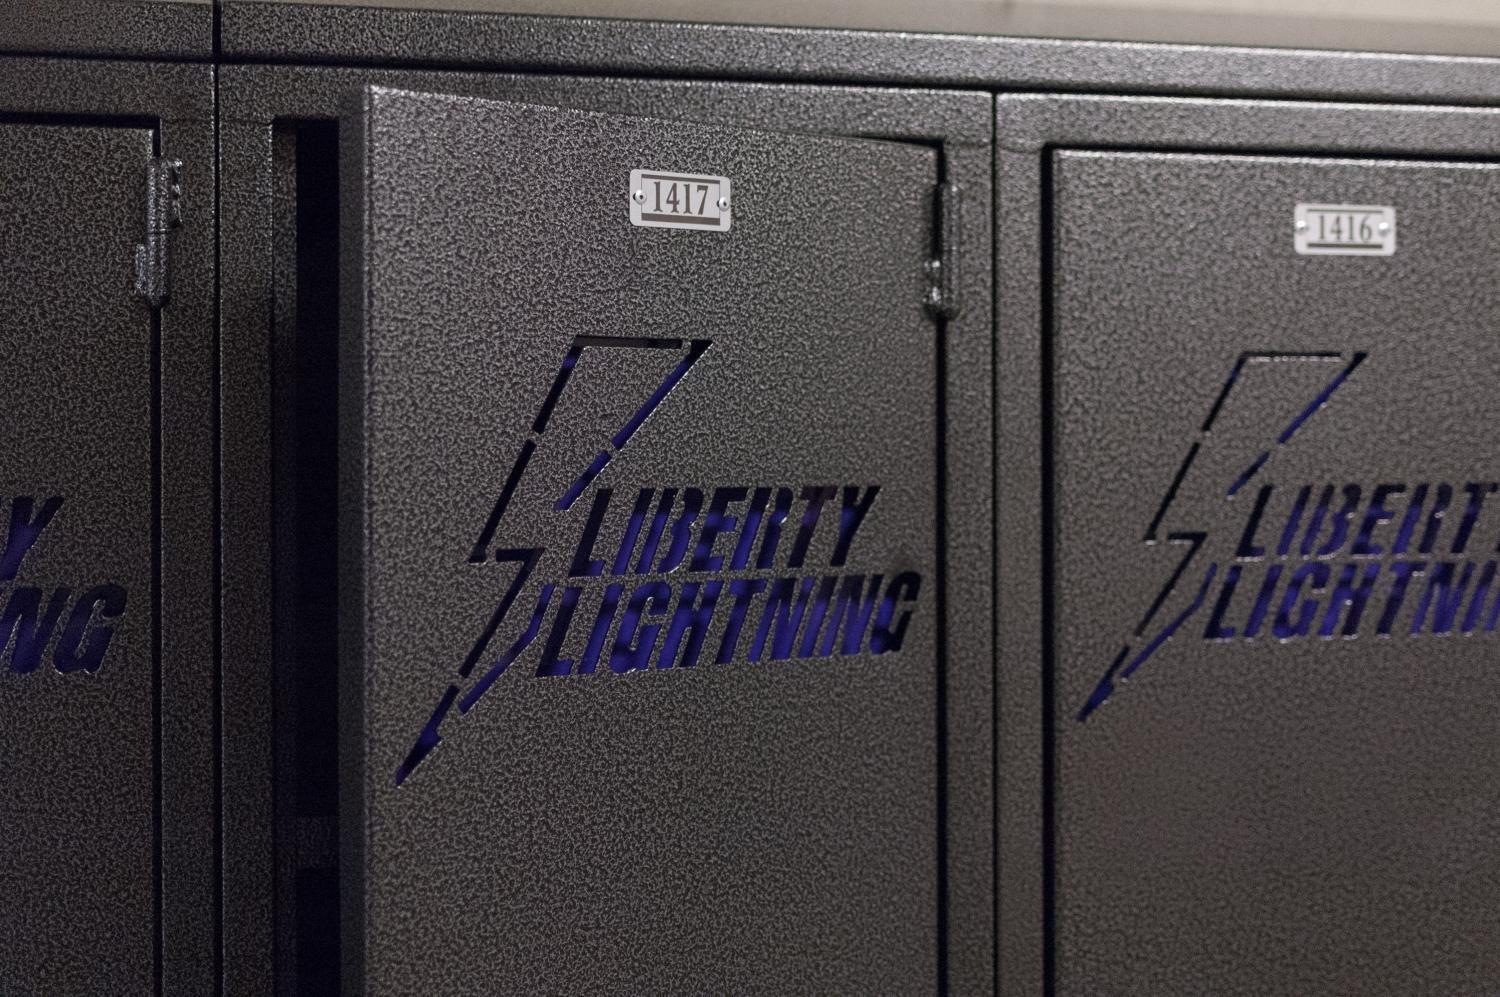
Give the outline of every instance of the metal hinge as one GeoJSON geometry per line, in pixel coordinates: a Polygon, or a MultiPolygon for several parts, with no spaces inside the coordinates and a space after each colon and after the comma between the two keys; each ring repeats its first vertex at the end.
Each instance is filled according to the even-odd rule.
{"type": "Polygon", "coordinates": [[[948,319],[956,317],[961,309],[957,265],[960,247],[961,188],[955,183],[947,182],[939,185],[936,192],[937,258],[928,261],[926,268],[929,280],[927,307],[934,315],[948,319]]]}
{"type": "Polygon", "coordinates": [[[147,200],[145,238],[135,249],[135,264],[136,274],[135,293],[146,300],[153,308],[160,308],[169,299],[169,234],[182,223],[181,161],[153,157],[147,165],[147,200]]]}

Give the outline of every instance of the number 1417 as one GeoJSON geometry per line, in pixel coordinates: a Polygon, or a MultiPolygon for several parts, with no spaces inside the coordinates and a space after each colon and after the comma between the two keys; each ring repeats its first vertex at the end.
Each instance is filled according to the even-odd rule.
{"type": "Polygon", "coordinates": [[[654,205],[652,210],[658,213],[705,215],[709,203],[710,185],[705,183],[667,182],[657,180],[653,182],[654,194],[654,205]]]}

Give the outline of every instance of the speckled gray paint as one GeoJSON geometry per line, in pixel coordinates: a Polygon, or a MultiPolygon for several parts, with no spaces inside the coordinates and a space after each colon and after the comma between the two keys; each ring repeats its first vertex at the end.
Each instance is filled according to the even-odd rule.
{"type": "Polygon", "coordinates": [[[1316,51],[1303,49],[1130,42],[909,32],[773,27],[318,6],[226,0],[222,7],[224,54],[232,59],[423,65],[515,71],[580,72],[1008,89],[1488,103],[1500,98],[1500,61],[1485,57],[1316,51]]]}
{"type": "MultiPolygon", "coordinates": [[[[269,490],[265,444],[256,442],[267,426],[264,348],[274,300],[290,295],[284,276],[272,280],[273,237],[283,246],[267,209],[271,178],[271,119],[327,118],[364,83],[381,83],[437,92],[465,93],[754,126],[942,143],[944,172],[963,186],[964,314],[946,325],[948,452],[964,456],[950,461],[947,499],[951,528],[946,561],[950,587],[983,592],[990,584],[993,561],[989,535],[990,369],[989,270],[971,261],[988,257],[990,236],[988,96],[975,94],[543,77],[538,78],[363,70],[230,67],[224,71],[225,225],[235,236],[224,241],[225,387],[226,423],[236,427],[226,445],[226,519],[237,525],[226,537],[226,574],[235,590],[246,596],[263,571],[269,490]]],[[[950,969],[954,992],[981,993],[992,989],[992,772],[990,620],[970,602],[949,598],[948,782],[950,969]]],[[[254,720],[266,700],[254,689],[267,679],[253,667],[267,612],[248,597],[230,606],[227,653],[226,706],[237,734],[225,747],[230,801],[255,798],[266,783],[266,724],[254,720]]],[[[237,807],[238,819],[229,824],[230,912],[236,927],[226,935],[245,956],[230,960],[232,992],[258,993],[256,978],[270,958],[249,955],[266,940],[269,915],[261,893],[269,879],[268,814],[237,807]]]]}
{"type": "Polygon", "coordinates": [[[13,428],[60,434],[68,449],[20,448],[22,434],[9,434],[17,449],[7,459],[7,495],[41,477],[78,490],[87,501],[65,504],[55,525],[58,547],[39,550],[58,582],[79,585],[106,567],[141,581],[132,591],[129,626],[121,635],[124,657],[95,676],[3,675],[10,696],[31,698],[38,740],[16,752],[43,755],[11,769],[19,795],[44,794],[52,815],[11,871],[13,888],[75,913],[71,923],[33,908],[24,929],[36,944],[7,946],[0,961],[6,992],[58,994],[145,990],[154,976],[150,899],[152,798],[151,595],[159,596],[160,753],[161,989],[167,994],[201,994],[212,989],[215,963],[215,876],[212,414],[212,78],[206,67],[0,58],[0,110],[30,116],[7,145],[31,167],[5,184],[7,191],[33,193],[8,207],[6,219],[29,218],[9,259],[24,261],[5,306],[33,379],[13,386],[13,428]],[[145,226],[145,157],[155,151],[184,161],[185,225],[174,235],[173,301],[159,312],[159,472],[151,465],[152,359],[150,311],[131,297],[133,252],[145,226]],[[66,752],[48,757],[44,743],[83,746],[98,737],[91,755],[60,771],[66,752]],[[158,581],[152,582],[153,490],[162,521],[158,581]],[[58,817],[73,834],[98,833],[109,845],[78,847],[59,830],[58,817]],[[136,914],[145,889],[145,924],[110,911],[116,899],[136,914]],[[88,126],[51,124],[45,115],[88,116],[88,126]],[[58,780],[27,782],[38,765],[58,780]],[[64,973],[52,979],[33,960],[64,973]]]}
{"type": "Polygon", "coordinates": [[[0,778],[0,822],[8,828],[0,879],[8,902],[0,906],[0,929],[10,941],[0,965],[0,992],[29,995],[85,995],[110,985],[143,992],[153,980],[153,724],[152,329],[150,310],[131,298],[133,248],[145,210],[142,180],[154,137],[146,129],[62,128],[10,124],[2,126],[6,153],[0,163],[0,251],[9,272],[0,321],[7,330],[6,396],[10,427],[0,447],[7,524],[13,496],[64,497],[63,504],[30,553],[14,586],[40,586],[44,606],[58,585],[70,587],[75,596],[100,583],[118,584],[129,594],[124,613],[98,673],[59,674],[46,654],[36,672],[15,675],[9,653],[0,680],[5,717],[0,724],[0,749],[7,760],[0,778]],[[77,924],[92,921],[105,911],[116,930],[79,935],[77,924]]]}
{"type": "MultiPolygon", "coordinates": [[[[344,206],[364,241],[352,243],[343,398],[362,409],[346,434],[345,565],[360,561],[346,644],[350,803],[344,815],[364,836],[345,868],[364,911],[363,993],[484,993],[535,982],[573,992],[655,992],[928,989],[937,977],[934,601],[920,601],[902,653],[816,661],[728,665],[635,676],[538,681],[524,658],[402,788],[391,778],[486,618],[509,567],[467,564],[466,551],[573,335],[709,338],[714,345],[600,482],[622,488],[693,483],[879,481],[883,489],[851,570],[920,572],[934,586],[936,328],[921,311],[937,157],[924,147],[766,134],[375,90],[345,168],[361,171],[362,194],[344,206]],[[625,220],[622,177],[643,165],[733,177],[736,226],[726,237],[635,229],[625,220]]],[[[546,508],[634,403],[616,382],[643,388],[665,372],[658,357],[583,360],[556,415],[560,445],[547,438],[496,542],[546,544],[539,577],[563,575],[586,508],[549,516],[546,508]]]]}
{"type": "Polygon", "coordinates": [[[210,59],[213,55],[213,0],[10,0],[0,7],[0,52],[23,54],[72,55],[166,59],[210,59]]]}
{"type": "MultiPolygon", "coordinates": [[[[1500,304],[1491,266],[1500,246],[1485,218],[1500,206],[1500,176],[1492,166],[1365,164],[1293,159],[1059,154],[1056,172],[1056,681],[1057,985],[1059,994],[1338,994],[1483,993],[1500,979],[1500,933],[1490,916],[1500,902],[1500,793],[1494,778],[1500,752],[1490,707],[1500,690],[1498,635],[1377,639],[1378,594],[1356,639],[1208,643],[1201,613],[1086,725],[1072,719],[1176,561],[1181,549],[1143,550],[1138,539],[1241,350],[1370,352],[1350,381],[1265,468],[1258,485],[1493,481],[1500,466],[1500,448],[1488,428],[1500,415],[1490,382],[1500,369],[1490,318],[1500,304]],[[1392,259],[1298,257],[1290,251],[1288,206],[1297,202],[1397,205],[1401,244],[1392,259]]],[[[1242,533],[1254,490],[1225,502],[1222,491],[1330,378],[1327,364],[1278,364],[1248,368],[1178,495],[1174,526],[1210,531],[1205,557],[1224,558],[1242,533]]],[[[1185,607],[1202,566],[1164,609],[1164,619],[1185,607]]],[[[1229,625],[1242,623],[1254,590],[1241,592],[1229,625]]],[[[1491,556],[1496,539],[1486,532],[1474,557],[1491,556]]]]}
{"type": "MultiPolygon", "coordinates": [[[[1500,122],[1484,112],[1156,100],[1009,97],[999,101],[1001,225],[1001,466],[1024,470],[999,478],[1001,565],[1001,960],[1003,992],[1032,992],[1043,987],[1047,830],[1053,828],[1057,993],[1483,993],[1496,977],[1487,911],[1495,906],[1493,736],[1479,706],[1496,653],[1482,638],[1212,645],[1200,640],[1202,616],[1083,726],[1077,709],[1162,582],[1163,558],[1138,542],[1178,462],[1240,350],[1367,349],[1371,356],[1340,396],[1269,467],[1277,482],[1485,480],[1500,454],[1469,427],[1492,422],[1484,382],[1491,377],[1489,234],[1472,220],[1496,196],[1490,167],[1319,161],[1295,158],[1058,154],[1054,277],[1041,282],[1042,164],[1056,146],[1363,153],[1485,156],[1500,139],[1500,122]],[[1291,205],[1302,199],[1396,204],[1411,233],[1394,260],[1305,259],[1291,253],[1291,205]],[[1043,655],[1046,605],[1021,576],[1056,547],[1051,658],[1043,655]],[[1048,418],[1055,441],[1052,488],[1018,461],[1040,452],[1048,418]],[[1049,676],[1037,663],[1051,662],[1053,740],[1041,714],[1049,676]],[[1051,411],[1037,407],[1044,371],[1053,370],[1051,411]],[[1055,322],[1043,327],[1042,288],[1055,291],[1055,322]],[[1054,797],[1049,820],[1043,777],[1051,772],[1054,797]],[[1037,499],[1053,495],[1050,521],[1037,499]]],[[[1219,429],[1204,467],[1254,435],[1253,416],[1288,408],[1309,384],[1301,373],[1285,383],[1247,380],[1246,406],[1219,429]]],[[[1196,501],[1219,533],[1243,527],[1244,502],[1229,516],[1196,501]]]]}
{"type": "MultiPolygon", "coordinates": [[[[258,993],[269,877],[257,830],[267,824],[265,674],[255,645],[269,579],[261,565],[265,405],[260,364],[271,295],[268,195],[271,117],[330,117],[341,95],[363,80],[492,94],[781,127],[943,141],[948,174],[966,178],[965,239],[988,247],[988,199],[981,176],[990,128],[971,125],[986,96],[883,91],[359,71],[227,67],[225,77],[226,220],[225,351],[226,614],[234,665],[226,677],[226,931],[232,992],[258,993]]],[[[301,22],[232,3],[225,6],[226,52],[233,58],[324,58],[818,80],[949,82],[958,85],[1485,102],[1496,96],[1494,60],[907,35],[348,11],[301,22]]],[[[1043,343],[1039,321],[1041,150],[1045,144],[1491,156],[1498,144],[1489,111],[1167,99],[1006,97],[1001,100],[999,176],[1008,194],[1000,203],[999,292],[1007,322],[998,343],[1003,557],[997,591],[1003,633],[1001,828],[1005,844],[1000,963],[1005,992],[1037,992],[1043,965],[1041,734],[1040,519],[1043,343]]],[[[206,538],[206,364],[203,201],[189,201],[193,223],[182,233],[189,284],[163,316],[168,372],[165,492],[184,544],[165,574],[171,664],[184,694],[165,700],[167,776],[168,867],[191,873],[167,881],[186,901],[168,904],[168,964],[189,975],[210,964],[194,948],[212,926],[202,901],[211,885],[201,846],[213,805],[205,795],[209,737],[206,598],[211,579],[193,544],[206,538]]],[[[989,813],[987,707],[987,620],[956,599],[950,606],[951,647],[961,638],[975,666],[953,669],[949,750],[960,763],[950,784],[953,963],[957,990],[987,973],[988,869],[989,813]]],[[[208,72],[172,66],[129,71],[107,63],[0,60],[8,111],[168,117],[164,149],[188,151],[189,188],[211,181],[206,114],[208,72]]],[[[975,313],[972,292],[964,318],[949,327],[951,452],[987,455],[951,466],[950,521],[965,524],[988,508],[989,315],[975,313]]],[[[43,32],[26,49],[190,56],[202,48],[152,49],[140,33],[116,29],[81,47],[43,32]]],[[[988,531],[963,528],[950,537],[949,574],[983,586],[991,576],[988,531]]],[[[24,31],[39,30],[34,7],[29,9],[24,31]]],[[[965,276],[983,290],[987,274],[965,276]]]]}

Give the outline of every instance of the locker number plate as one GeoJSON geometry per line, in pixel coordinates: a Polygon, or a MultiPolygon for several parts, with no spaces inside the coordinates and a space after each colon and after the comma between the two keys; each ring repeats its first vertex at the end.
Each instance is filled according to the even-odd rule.
{"type": "Polygon", "coordinates": [[[727,232],[731,225],[731,183],[728,178],[708,175],[689,175],[634,169],[630,175],[630,218],[632,224],[637,226],[727,232]]]}
{"type": "Polygon", "coordinates": [[[1396,250],[1396,213],[1393,206],[1321,204],[1297,204],[1295,210],[1294,224],[1296,253],[1304,255],[1337,255],[1392,256],[1396,250]]]}

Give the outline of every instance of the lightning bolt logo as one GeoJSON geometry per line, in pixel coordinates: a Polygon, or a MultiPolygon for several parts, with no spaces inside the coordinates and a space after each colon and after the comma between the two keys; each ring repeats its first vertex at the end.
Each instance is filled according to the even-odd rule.
{"type": "MultiPolygon", "coordinates": [[[[466,715],[536,638],[542,622],[541,612],[534,613],[526,628],[465,691],[459,683],[470,679],[547,549],[495,547],[495,538],[518,485],[550,423],[554,411],[580,360],[588,349],[647,349],[682,353],[681,359],[582,473],[577,476],[553,505],[554,511],[567,513],[707,351],[712,341],[702,340],[577,336],[555,374],[549,390],[468,558],[470,564],[509,563],[518,566],[487,624],[458,669],[457,680],[449,686],[395,775],[395,784],[399,787],[442,741],[440,727],[456,704],[460,715],[466,715]]],[[[543,591],[545,603],[551,586],[543,591]]]]}
{"type": "Polygon", "coordinates": [[[1203,606],[1221,567],[1217,562],[1209,563],[1200,575],[1188,571],[1209,539],[1207,530],[1173,530],[1162,534],[1163,525],[1183,483],[1235,389],[1250,365],[1285,361],[1338,364],[1338,372],[1324,384],[1318,394],[1289,421],[1273,442],[1245,465],[1243,470],[1223,491],[1223,501],[1233,500],[1266,466],[1280,449],[1292,443],[1303,427],[1323,409],[1366,359],[1367,354],[1246,352],[1240,355],[1177,471],[1141,541],[1149,547],[1164,541],[1186,548],[1181,559],[1079,711],[1077,720],[1084,723],[1116,692],[1116,683],[1131,679],[1203,606]],[[1170,597],[1190,577],[1194,596],[1185,609],[1154,631],[1152,627],[1170,597]]]}

